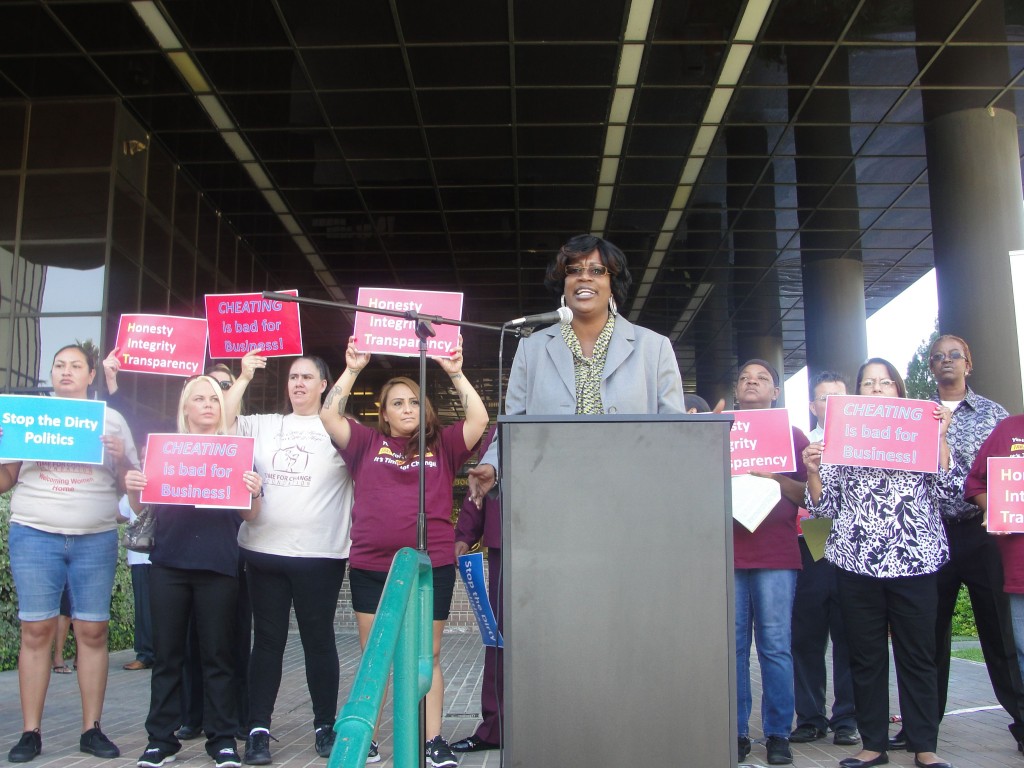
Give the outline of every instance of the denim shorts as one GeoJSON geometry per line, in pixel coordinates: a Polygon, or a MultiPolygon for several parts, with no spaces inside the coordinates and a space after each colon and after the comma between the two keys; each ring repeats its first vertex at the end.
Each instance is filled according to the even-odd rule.
{"type": "Polygon", "coordinates": [[[42,621],[58,616],[64,587],[68,585],[73,619],[100,622],[109,620],[111,599],[118,552],[118,535],[116,530],[93,534],[73,535],[51,533],[12,522],[9,529],[10,564],[18,596],[19,618],[23,621],[42,621]]]}

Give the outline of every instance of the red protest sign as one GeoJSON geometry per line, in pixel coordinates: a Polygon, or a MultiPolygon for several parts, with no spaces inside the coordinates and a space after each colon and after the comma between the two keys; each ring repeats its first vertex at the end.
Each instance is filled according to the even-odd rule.
{"type": "Polygon", "coordinates": [[[933,415],[936,404],[932,401],[900,398],[832,395],[827,398],[822,463],[935,473],[938,468],[940,423],[933,415]]]}
{"type": "MultiPolygon", "coordinates": [[[[205,296],[211,358],[240,358],[251,350],[258,349],[266,356],[301,356],[303,351],[298,303],[263,298],[259,293],[246,294],[209,294],[205,296]]],[[[279,292],[294,296],[298,295],[296,289],[279,292]]]]}
{"type": "Polygon", "coordinates": [[[249,437],[163,433],[153,433],[148,436],[146,460],[143,471],[147,478],[147,483],[139,498],[145,504],[189,505],[241,509],[250,509],[252,498],[244,483],[243,473],[253,469],[253,451],[254,439],[249,437]]]}
{"type": "Polygon", "coordinates": [[[796,465],[792,431],[787,410],[780,409],[756,409],[724,412],[733,415],[734,419],[730,434],[730,459],[732,476],[745,475],[752,471],[771,472],[796,472],[796,465]]]}
{"type": "Polygon", "coordinates": [[[119,350],[118,356],[121,370],[189,377],[202,373],[207,343],[207,320],[197,318],[144,314],[123,314],[119,322],[116,346],[119,350]]]}
{"type": "Polygon", "coordinates": [[[1024,463],[1017,457],[988,457],[987,462],[987,527],[989,532],[1024,533],[1024,463]]]}
{"type": "MultiPolygon", "coordinates": [[[[419,341],[416,335],[414,322],[398,317],[361,312],[355,314],[354,333],[357,351],[398,356],[414,356],[418,354],[419,341]]],[[[410,310],[457,320],[461,319],[463,297],[462,293],[376,288],[359,288],[357,303],[362,306],[405,312],[410,310]]],[[[432,357],[449,357],[458,346],[459,328],[454,325],[434,325],[436,336],[427,340],[428,354],[432,357]]]]}

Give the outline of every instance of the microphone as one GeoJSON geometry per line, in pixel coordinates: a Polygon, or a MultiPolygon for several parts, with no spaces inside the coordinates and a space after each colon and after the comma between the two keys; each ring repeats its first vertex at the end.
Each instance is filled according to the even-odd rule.
{"type": "Polygon", "coordinates": [[[505,324],[506,326],[514,328],[521,327],[531,327],[556,323],[563,325],[572,321],[573,317],[571,309],[563,306],[554,311],[526,316],[515,319],[505,324]]]}

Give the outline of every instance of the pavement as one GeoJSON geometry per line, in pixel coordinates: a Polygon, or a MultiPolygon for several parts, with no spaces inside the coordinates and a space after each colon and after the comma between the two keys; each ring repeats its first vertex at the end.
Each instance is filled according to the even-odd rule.
{"type": "MultiPolygon", "coordinates": [[[[146,746],[144,723],[149,703],[150,671],[125,671],[120,667],[134,657],[131,650],[111,653],[109,680],[102,724],[105,733],[120,747],[123,757],[105,761],[77,751],[82,719],[76,675],[52,675],[42,727],[43,752],[31,766],[116,768],[133,765],[146,746]]],[[[1024,768],[1024,760],[1005,727],[1010,720],[996,702],[983,664],[953,658],[951,670],[949,704],[940,730],[938,754],[959,768],[1024,768]]],[[[282,685],[274,713],[272,733],[278,741],[271,743],[274,765],[294,767],[327,765],[314,751],[311,713],[302,653],[296,632],[291,633],[287,647],[282,685]]],[[[451,741],[472,734],[479,717],[479,687],[484,659],[478,633],[470,627],[453,627],[445,634],[442,659],[446,688],[443,734],[451,741]]],[[[22,729],[16,671],[0,673],[0,750],[6,750],[16,742],[22,729]]],[[[837,747],[827,738],[814,743],[793,745],[795,768],[826,766],[836,768],[839,760],[857,753],[858,747],[837,747]]],[[[342,697],[346,697],[360,659],[356,632],[346,629],[338,634],[342,697]]],[[[175,766],[213,766],[200,739],[184,743],[175,766]]],[[[460,764],[465,768],[500,768],[501,752],[491,751],[463,755],[460,764]]],[[[381,767],[391,767],[392,722],[388,705],[381,731],[381,767]]],[[[890,765],[913,766],[913,755],[905,752],[891,752],[890,765]]],[[[752,661],[755,711],[759,710],[760,684],[755,657],[752,661]]],[[[766,765],[763,745],[756,742],[748,764],[766,765]]],[[[898,712],[894,672],[890,669],[891,712],[898,712]]],[[[538,750],[532,762],[544,768],[543,752],[538,750]]],[[[636,764],[644,764],[642,745],[638,745],[636,764]]],[[[685,745],[681,745],[680,766],[686,766],[685,745]]],[[[760,725],[755,716],[751,731],[757,737],[760,725]]]]}

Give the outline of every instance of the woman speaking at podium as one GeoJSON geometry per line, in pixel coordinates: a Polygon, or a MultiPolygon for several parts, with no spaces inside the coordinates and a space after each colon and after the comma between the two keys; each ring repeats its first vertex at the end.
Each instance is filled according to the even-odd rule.
{"type": "MultiPolygon", "coordinates": [[[[577,235],[563,245],[547,269],[544,285],[572,312],[572,322],[539,330],[519,343],[510,374],[505,401],[506,415],[625,414],[685,413],[681,379],[674,351],[668,338],[635,324],[618,314],[618,303],[625,303],[632,280],[623,252],[612,243],[592,235],[577,235]]],[[[469,472],[470,497],[477,503],[495,485],[498,441],[493,442],[478,466],[469,472]]]]}

